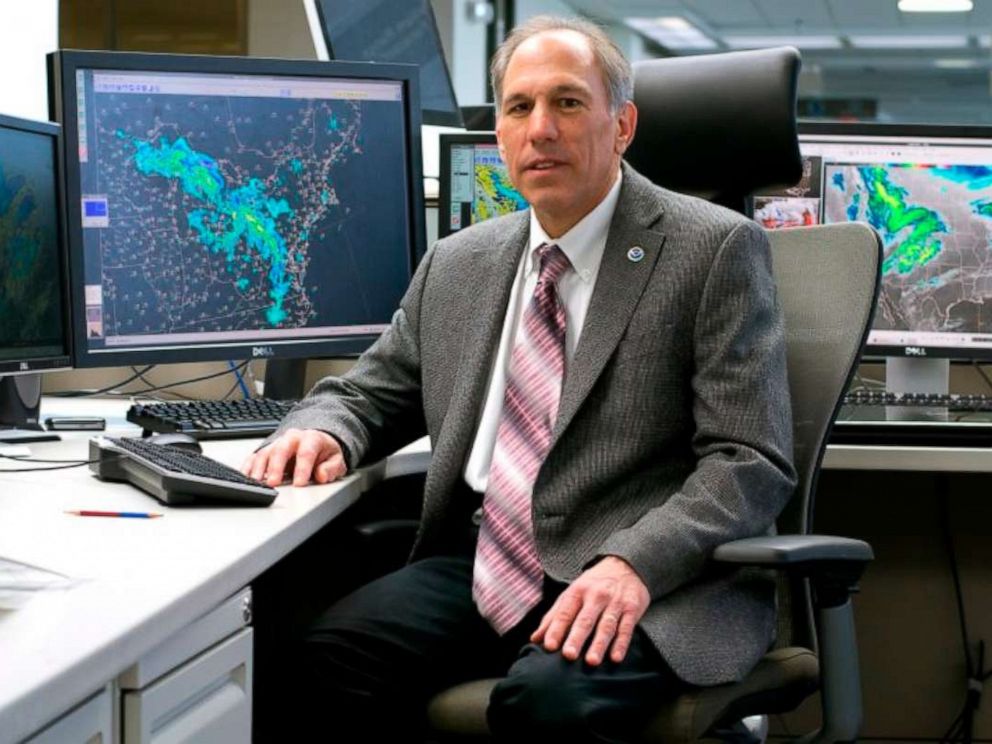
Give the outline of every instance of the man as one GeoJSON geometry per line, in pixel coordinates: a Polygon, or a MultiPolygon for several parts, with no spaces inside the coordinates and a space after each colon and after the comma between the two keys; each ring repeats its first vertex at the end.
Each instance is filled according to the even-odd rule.
{"type": "Polygon", "coordinates": [[[600,29],[584,22],[541,17],[514,30],[491,64],[500,152],[532,210],[476,226],[439,242],[422,262],[391,327],[344,378],[325,378],[287,419],[274,441],[245,461],[244,472],[275,485],[290,471],[295,485],[331,480],[428,432],[433,446],[421,527],[409,565],[338,602],[316,625],[306,644],[313,700],[337,731],[352,725],[406,732],[431,693],[464,679],[507,675],[492,695],[487,718],[496,736],[508,740],[569,736],[569,741],[629,741],[660,696],[741,678],[761,656],[774,636],[773,584],[757,572],[714,570],[706,561],[717,544],[767,531],[795,487],[781,317],[775,304],[767,240],[753,223],[723,209],[657,188],[620,161],[637,128],[629,65],[600,29]]]}

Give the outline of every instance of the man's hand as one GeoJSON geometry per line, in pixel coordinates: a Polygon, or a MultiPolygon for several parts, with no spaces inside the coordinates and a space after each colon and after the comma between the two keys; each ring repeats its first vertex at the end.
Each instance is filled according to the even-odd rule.
{"type": "Polygon", "coordinates": [[[242,473],[273,487],[280,485],[286,475],[289,464],[293,461],[292,482],[293,486],[305,486],[313,480],[321,484],[330,482],[345,475],[347,469],[340,445],[333,437],[322,431],[310,429],[289,429],[282,436],[246,458],[241,467],[242,473]]]}
{"type": "Polygon", "coordinates": [[[599,666],[612,643],[610,659],[618,664],[623,660],[629,647],[636,624],[650,605],[650,593],[641,579],[627,562],[615,556],[607,556],[579,576],[557,599],[531,637],[531,642],[541,644],[551,653],[562,647],[562,655],[569,660],[576,660],[586,641],[594,631],[593,639],[585,656],[585,662],[592,666],[599,666]]]}

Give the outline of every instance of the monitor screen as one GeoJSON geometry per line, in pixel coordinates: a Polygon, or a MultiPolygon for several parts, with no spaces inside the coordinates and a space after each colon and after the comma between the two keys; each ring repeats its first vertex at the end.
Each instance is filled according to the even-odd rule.
{"type": "Polygon", "coordinates": [[[471,134],[441,134],[440,142],[441,178],[439,188],[439,238],[481,221],[528,208],[528,203],[510,182],[507,169],[500,156],[494,133],[475,133],[471,134]]]}
{"type": "Polygon", "coordinates": [[[316,0],[318,19],[330,59],[416,64],[419,69],[422,113],[424,124],[462,127],[462,119],[448,71],[433,11],[428,0],[316,0]]]}
{"type": "Polygon", "coordinates": [[[65,253],[60,219],[61,215],[58,170],[58,126],[0,116],[0,374],[68,367],[71,361],[64,301],[64,272],[65,253]]]}
{"type": "Polygon", "coordinates": [[[361,352],[387,327],[425,247],[418,109],[413,69],[386,65],[96,52],[61,52],[52,56],[53,105],[64,126],[71,278],[78,367],[217,359],[332,356],[361,352]]]}
{"type": "Polygon", "coordinates": [[[868,354],[971,358],[992,356],[992,160],[992,129],[826,123],[804,123],[800,129],[800,145],[804,163],[803,179],[793,187],[755,196],[755,220],[769,228],[853,221],[866,221],[879,231],[884,245],[881,294],[867,349],[868,354]]]}

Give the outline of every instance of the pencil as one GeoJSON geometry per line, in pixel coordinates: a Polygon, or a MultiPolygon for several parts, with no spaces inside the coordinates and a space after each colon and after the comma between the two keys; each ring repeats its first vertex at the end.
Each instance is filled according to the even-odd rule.
{"type": "Polygon", "coordinates": [[[130,512],[104,511],[88,510],[66,510],[66,514],[88,517],[109,517],[132,518],[143,518],[150,519],[162,517],[162,513],[130,512]]]}

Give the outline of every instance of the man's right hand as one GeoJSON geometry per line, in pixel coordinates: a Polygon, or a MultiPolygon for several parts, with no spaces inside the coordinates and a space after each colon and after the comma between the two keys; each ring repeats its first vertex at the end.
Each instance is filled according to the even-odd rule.
{"type": "Polygon", "coordinates": [[[341,448],[337,440],[325,432],[311,429],[289,429],[281,436],[263,448],[250,455],[242,464],[241,471],[247,476],[273,487],[280,485],[288,474],[292,463],[292,485],[304,486],[313,481],[321,484],[330,482],[345,475],[347,468],[341,448]]]}

